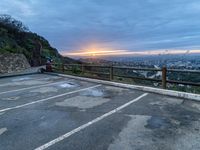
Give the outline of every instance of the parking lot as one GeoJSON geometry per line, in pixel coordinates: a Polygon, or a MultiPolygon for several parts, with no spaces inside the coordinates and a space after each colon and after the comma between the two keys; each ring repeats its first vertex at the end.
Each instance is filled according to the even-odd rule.
{"type": "Polygon", "coordinates": [[[90,82],[46,74],[34,74],[28,75],[4,78],[0,78],[0,150],[42,150],[46,149],[51,150],[141,150],[200,150],[200,103],[192,101],[129,89],[111,86],[90,82]]]}

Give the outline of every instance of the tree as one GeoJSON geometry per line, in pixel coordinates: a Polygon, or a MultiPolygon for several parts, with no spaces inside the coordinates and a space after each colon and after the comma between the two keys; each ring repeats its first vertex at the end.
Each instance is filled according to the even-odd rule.
{"type": "Polygon", "coordinates": [[[11,17],[10,15],[9,15],[4,14],[0,15],[0,27],[6,27],[10,29],[10,31],[15,32],[29,32],[29,31],[28,27],[23,24],[22,22],[11,17]]]}

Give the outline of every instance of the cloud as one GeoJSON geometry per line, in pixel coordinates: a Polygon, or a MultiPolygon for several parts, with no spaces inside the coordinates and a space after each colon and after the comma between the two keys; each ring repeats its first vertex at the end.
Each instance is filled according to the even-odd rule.
{"type": "Polygon", "coordinates": [[[1,7],[0,12],[1,13],[10,13],[10,15],[14,15],[21,18],[22,17],[26,18],[27,17],[31,17],[35,15],[36,15],[36,11],[35,13],[32,8],[31,1],[19,0],[14,1],[14,0],[9,1],[5,0],[2,0],[1,2],[0,9],[1,7]]]}
{"type": "Polygon", "coordinates": [[[47,38],[53,46],[57,48],[61,51],[63,50],[67,51],[83,49],[89,45],[95,43],[99,45],[103,48],[122,49],[142,51],[161,49],[185,49],[200,48],[199,40],[200,42],[200,20],[199,16],[200,10],[200,2],[197,0],[169,0],[167,1],[155,0],[83,0],[79,1],[71,0],[24,0],[2,0],[0,7],[0,13],[6,13],[12,15],[18,19],[22,20],[31,30],[40,34],[47,38]]]}

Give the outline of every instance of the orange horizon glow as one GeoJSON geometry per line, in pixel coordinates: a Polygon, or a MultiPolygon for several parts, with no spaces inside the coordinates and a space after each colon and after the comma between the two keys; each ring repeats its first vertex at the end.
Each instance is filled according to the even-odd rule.
{"type": "Polygon", "coordinates": [[[144,51],[136,51],[120,50],[100,50],[95,49],[91,50],[83,50],[81,51],[79,50],[75,52],[62,52],[62,55],[68,56],[81,57],[86,57],[91,56],[95,57],[102,56],[125,56],[127,55],[132,56],[147,55],[151,55],[168,54],[191,54],[200,53],[200,50],[166,50],[160,50],[144,51]]]}

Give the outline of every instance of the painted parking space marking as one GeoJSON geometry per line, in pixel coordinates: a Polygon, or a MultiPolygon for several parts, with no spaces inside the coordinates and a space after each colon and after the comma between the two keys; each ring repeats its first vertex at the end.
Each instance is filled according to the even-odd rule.
{"type": "Polygon", "coordinates": [[[13,107],[11,107],[3,109],[0,110],[0,114],[2,112],[5,112],[11,110],[20,108],[31,105],[38,103],[39,103],[50,100],[56,98],[68,95],[79,92],[86,90],[95,88],[101,86],[101,84],[100,84],[93,86],[77,90],[73,91],[58,95],[46,98],[39,100],[24,104],[13,107]]]}
{"type": "Polygon", "coordinates": [[[54,85],[59,83],[63,83],[63,81],[58,81],[60,82],[55,82],[41,85],[28,87],[19,89],[13,90],[2,92],[0,92],[0,96],[1,94],[5,94],[15,92],[22,91],[26,90],[33,89],[41,87],[49,86],[50,85],[54,85]]]}
{"type": "Polygon", "coordinates": [[[1,135],[7,131],[7,128],[0,128],[0,135],[1,135]]]}
{"type": "Polygon", "coordinates": [[[0,83],[0,87],[8,86],[12,86],[13,82],[15,84],[21,82],[26,82],[34,80],[37,81],[45,81],[49,80],[53,79],[51,80],[57,79],[61,79],[61,77],[43,77],[45,78],[41,77],[43,78],[39,77],[41,78],[27,77],[22,77],[20,78],[15,78],[10,80],[12,81],[8,80],[10,81],[6,83],[0,83]]]}
{"type": "Polygon", "coordinates": [[[79,132],[84,129],[104,119],[105,118],[106,118],[119,111],[127,107],[133,103],[139,100],[148,95],[148,93],[145,93],[140,96],[120,106],[115,109],[114,109],[109,112],[102,115],[103,116],[98,117],[95,119],[87,123],[80,126],[81,127],[76,128],[73,130],[65,134],[60,136],[53,140],[35,149],[36,150],[44,150],[57,143],[65,139],[66,139],[76,133],[79,132]]]}

